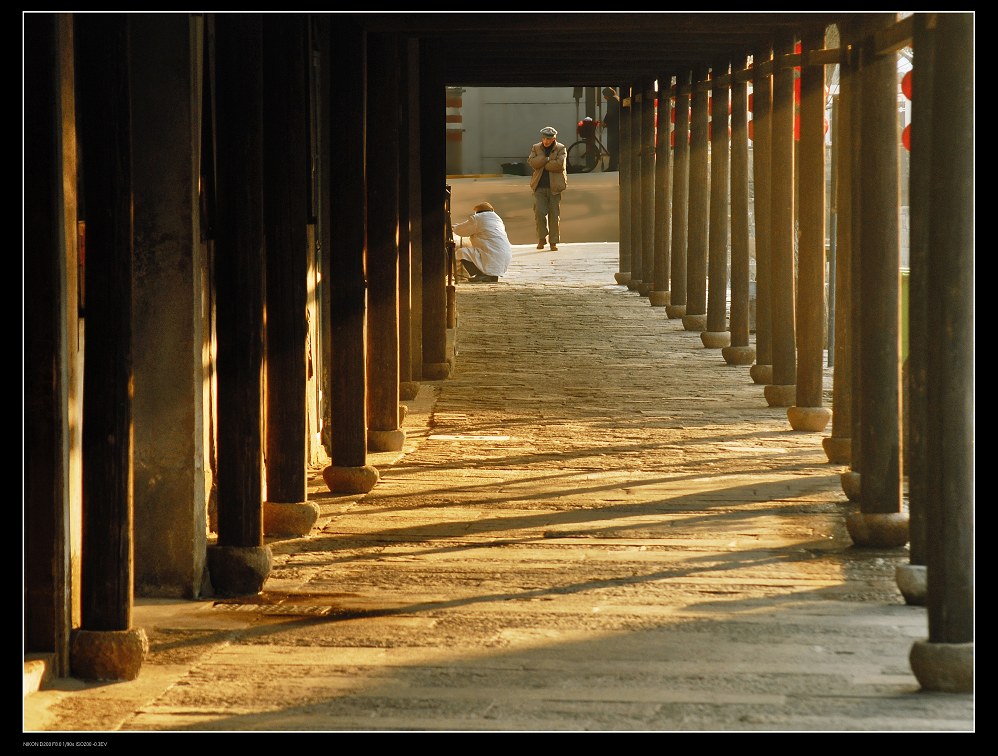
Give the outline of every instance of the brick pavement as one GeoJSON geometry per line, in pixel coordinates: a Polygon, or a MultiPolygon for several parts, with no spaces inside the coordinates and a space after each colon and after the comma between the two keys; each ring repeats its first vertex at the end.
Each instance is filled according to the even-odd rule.
{"type": "Polygon", "coordinates": [[[370,455],[383,479],[366,497],[331,497],[315,475],[310,495],[323,511],[319,525],[308,538],[271,540],[275,567],[262,595],[250,599],[190,602],[139,600],[134,625],[146,628],[153,648],[138,681],[107,686],[75,683],[33,694],[26,712],[33,729],[153,731],[605,731],[704,732],[973,731],[974,696],[920,693],[907,659],[912,642],[927,635],[925,609],[903,604],[893,573],[908,551],[853,548],[843,524],[850,507],[816,434],[791,431],[784,409],[770,408],[744,366],[734,368],[647,300],[613,283],[617,244],[565,244],[555,254],[517,246],[510,272],[497,284],[459,284],[456,368],[449,380],[424,383],[406,415],[404,451],[370,455]]]}

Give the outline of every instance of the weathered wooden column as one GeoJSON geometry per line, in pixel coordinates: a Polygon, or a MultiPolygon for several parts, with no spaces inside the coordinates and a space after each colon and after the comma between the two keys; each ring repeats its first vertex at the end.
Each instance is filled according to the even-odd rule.
{"type": "Polygon", "coordinates": [[[654,263],[653,286],[649,294],[650,305],[664,307],[670,304],[669,280],[671,272],[671,228],[672,206],[670,130],[672,91],[672,74],[663,74],[658,77],[657,114],[657,124],[655,142],[655,168],[654,251],[654,263]]]}
{"type": "Polygon", "coordinates": [[[900,395],[900,261],[898,213],[898,165],[897,72],[895,55],[880,55],[875,46],[875,32],[896,23],[895,14],[885,13],[870,17],[860,44],[862,88],[861,179],[864,193],[859,208],[861,223],[859,242],[860,246],[862,321],[860,340],[862,370],[859,387],[862,446],[862,472],[859,511],[847,517],[847,527],[854,542],[859,546],[901,547],[908,539],[908,513],[902,510],[900,395]]]}
{"type": "Polygon", "coordinates": [[[654,81],[645,81],[642,86],[641,129],[641,227],[642,231],[643,277],[639,292],[642,296],[649,296],[654,286],[655,252],[655,186],[656,180],[655,157],[655,137],[656,95],[654,81]]]}
{"type": "Polygon", "coordinates": [[[722,348],[730,344],[730,334],[727,328],[727,294],[729,270],[728,251],[730,225],[729,204],[730,158],[728,116],[730,102],[728,84],[718,82],[729,72],[729,62],[725,60],[714,64],[712,75],[711,125],[709,129],[711,148],[710,168],[712,189],[709,202],[708,257],[708,287],[706,328],[700,335],[704,348],[722,348]],[[713,121],[717,121],[718,128],[713,128],[713,121]]]}
{"type": "MultiPolygon", "coordinates": [[[[264,545],[261,479],[262,437],[262,381],[264,336],[265,242],[263,223],[263,115],[262,22],[258,15],[220,15],[215,18],[218,217],[216,243],[218,430],[218,543],[208,548],[208,563],[213,587],[219,596],[259,593],[270,572],[272,560],[270,547],[264,545]]],[[[304,308],[297,314],[304,319],[304,308]]]]}
{"type": "Polygon", "coordinates": [[[852,456],[852,384],[853,380],[852,331],[852,299],[854,295],[852,226],[853,220],[853,168],[855,156],[853,120],[854,116],[857,73],[852,65],[853,55],[846,50],[847,40],[845,27],[840,27],[839,93],[832,123],[832,138],[834,147],[835,229],[835,286],[833,409],[831,435],[823,439],[823,448],[830,463],[849,464],[852,456]]]}
{"type": "Polygon", "coordinates": [[[668,318],[682,318],[686,311],[687,297],[687,267],[689,188],[689,143],[691,71],[687,70],[676,76],[676,102],[673,134],[670,138],[673,150],[672,234],[671,242],[670,297],[666,310],[668,318]]]}
{"type": "Polygon", "coordinates": [[[771,280],[772,196],[772,106],[773,78],[771,66],[767,71],[764,63],[772,63],[772,47],[768,45],[754,54],[753,71],[753,183],[756,274],[756,352],[755,363],[750,368],[750,376],[755,384],[764,386],[772,383],[772,331],[771,280]]]}
{"type": "Polygon", "coordinates": [[[323,89],[329,98],[343,104],[336,118],[326,125],[328,137],[341,148],[337,153],[337,171],[333,180],[334,197],[331,203],[330,294],[330,336],[332,343],[328,392],[333,426],[330,441],[330,464],[322,473],[326,486],[334,493],[367,493],[379,480],[378,470],[367,462],[366,300],[365,265],[367,198],[365,170],[366,93],[364,82],[366,47],[363,30],[351,20],[338,18],[335,25],[329,23],[330,70],[337,73],[325,82],[323,89]]]}
{"type": "Polygon", "coordinates": [[[71,513],[80,500],[79,450],[78,338],[79,313],[77,272],[79,268],[76,182],[77,166],[73,28],[72,14],[26,14],[24,18],[24,225],[31,233],[24,233],[24,290],[33,294],[24,298],[24,414],[31,422],[24,423],[23,598],[23,652],[52,654],[54,677],[70,677],[69,644],[72,624],[71,513]]]}
{"type": "Polygon", "coordinates": [[[85,294],[83,304],[87,331],[83,400],[83,488],[81,626],[71,633],[70,659],[73,676],[86,679],[129,680],[137,677],[149,645],[144,630],[132,627],[133,589],[133,495],[131,301],[133,248],[129,76],[129,23],[126,15],[83,15],[76,18],[77,101],[84,182],[83,201],[86,224],[85,294]]]}
{"type": "Polygon", "coordinates": [[[902,403],[908,433],[904,439],[903,467],[907,471],[909,511],[909,564],[897,567],[896,574],[898,586],[908,605],[925,605],[927,598],[926,564],[928,547],[927,518],[930,507],[928,480],[930,467],[936,466],[929,456],[928,353],[926,346],[932,341],[935,328],[934,307],[928,305],[939,282],[930,280],[930,220],[932,216],[934,186],[932,172],[934,81],[936,64],[935,49],[935,18],[933,14],[914,14],[912,47],[917,50],[912,71],[912,115],[909,193],[911,224],[909,242],[909,354],[907,368],[908,401],[902,403]],[[914,94],[916,88],[923,95],[915,99],[914,94]]]}
{"type": "Polygon", "coordinates": [[[405,399],[414,399],[419,391],[419,382],[422,378],[422,362],[423,346],[422,342],[423,300],[422,273],[423,244],[422,207],[422,177],[421,158],[418,147],[421,143],[420,58],[419,40],[407,39],[406,44],[406,64],[404,68],[407,115],[404,124],[408,147],[402,152],[403,160],[407,161],[408,212],[400,216],[408,219],[409,259],[408,291],[409,323],[408,354],[408,380],[403,378],[400,383],[400,398],[405,399]]]}
{"type": "Polygon", "coordinates": [[[633,83],[631,90],[629,149],[630,177],[631,181],[630,194],[630,223],[631,277],[627,284],[629,289],[640,294],[651,271],[646,272],[644,266],[646,258],[642,222],[643,196],[642,167],[642,147],[641,131],[643,116],[643,92],[642,81],[633,83]]]}
{"type": "Polygon", "coordinates": [[[306,451],[307,319],[307,241],[309,167],[307,67],[311,64],[308,56],[306,17],[278,14],[266,24],[263,35],[264,117],[264,229],[267,249],[266,262],[266,469],[267,493],[264,508],[264,533],[271,535],[305,536],[318,520],[319,507],[307,500],[306,451]]]}
{"type": "Polygon", "coordinates": [[[799,203],[799,242],[797,284],[796,330],[797,344],[796,403],[788,409],[788,419],[793,430],[822,432],[831,417],[831,410],[823,405],[825,302],[825,179],[824,110],[825,85],[824,64],[808,64],[806,59],[810,52],[824,49],[824,26],[815,25],[805,30],[802,39],[802,61],[800,77],[800,174],[798,180],[799,203]]]}
{"type": "Polygon", "coordinates": [[[795,240],[794,185],[794,71],[785,58],[793,54],[794,42],[792,34],[786,33],[774,45],[774,71],[772,121],[771,186],[770,291],[772,326],[772,383],[765,387],[764,394],[770,407],[789,407],[795,403],[796,384],[795,323],[795,277],[794,262],[795,240]]]}
{"type": "MultiPolygon", "coordinates": [[[[939,297],[933,309],[937,319],[925,345],[927,370],[926,410],[929,466],[913,473],[926,476],[927,496],[926,530],[930,537],[926,557],[929,639],[914,643],[910,655],[912,671],[925,690],[966,693],[974,691],[974,365],[974,187],[972,179],[975,170],[973,105],[974,17],[969,13],[941,13],[936,15],[935,71],[933,76],[931,144],[917,141],[914,121],[912,150],[931,149],[932,206],[929,210],[929,276],[939,297]]],[[[917,97],[929,97],[929,90],[912,88],[913,105],[917,97]]]]}
{"type": "Polygon", "coordinates": [[[747,112],[746,55],[733,58],[731,65],[732,70],[730,211],[731,215],[731,267],[730,344],[722,348],[722,356],[728,365],[751,365],[755,358],[755,349],[750,345],[749,290],[750,268],[749,229],[749,178],[747,112]]]}
{"type": "Polygon", "coordinates": [[[630,122],[632,110],[628,85],[621,85],[620,90],[619,139],[618,172],[619,209],[618,214],[619,224],[618,269],[614,277],[617,284],[630,286],[632,263],[632,244],[630,223],[632,198],[630,130],[630,122]]]}
{"type": "Polygon", "coordinates": [[[693,73],[689,159],[689,205],[688,209],[687,284],[686,310],[682,318],[684,330],[702,332],[706,327],[706,287],[708,244],[709,198],[710,193],[708,163],[708,97],[707,82],[708,70],[706,66],[698,66],[693,73]]]}
{"type": "Polygon", "coordinates": [[[448,378],[453,368],[453,357],[448,353],[447,332],[447,255],[445,234],[446,216],[446,147],[445,140],[446,91],[441,71],[443,50],[439,47],[421,46],[420,75],[420,108],[421,199],[423,211],[422,228],[423,249],[422,260],[423,346],[423,379],[438,380],[448,378]]]}
{"type": "Polygon", "coordinates": [[[398,66],[398,38],[391,34],[370,34],[368,38],[367,71],[368,92],[367,145],[368,227],[368,325],[369,337],[367,358],[368,378],[368,450],[373,451],[396,451],[402,448],[406,436],[399,426],[399,253],[398,238],[399,216],[399,133],[401,129],[398,66]]]}

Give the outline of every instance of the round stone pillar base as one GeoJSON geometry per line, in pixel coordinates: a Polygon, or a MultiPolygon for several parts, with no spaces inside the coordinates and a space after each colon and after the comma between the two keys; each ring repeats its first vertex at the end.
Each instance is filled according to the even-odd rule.
{"type": "Polygon", "coordinates": [[[796,401],[796,384],[783,385],[771,384],[764,387],[764,396],[769,407],[792,407],[796,401]]]}
{"type": "Polygon", "coordinates": [[[320,512],[318,505],[311,501],[291,502],[274,502],[266,501],[264,505],[264,531],[267,536],[304,536],[308,534],[319,518],[320,512]]]}
{"type": "Polygon", "coordinates": [[[840,474],[840,481],[843,491],[846,495],[849,501],[855,502],[859,502],[861,497],[861,477],[860,473],[850,470],[840,474]]]}
{"type": "Polygon", "coordinates": [[[730,346],[730,331],[724,331],[720,332],[704,331],[699,335],[705,348],[716,349],[724,348],[730,346]]]}
{"type": "Polygon", "coordinates": [[[685,315],[686,309],[686,304],[670,304],[666,306],[666,313],[668,318],[673,319],[681,318],[685,315]]]}
{"type": "Polygon", "coordinates": [[[772,384],[772,365],[768,364],[757,364],[750,366],[750,376],[755,384],[760,385],[772,384]]]}
{"type": "Polygon", "coordinates": [[[788,419],[793,430],[800,431],[820,432],[824,430],[833,415],[831,409],[824,407],[809,407],[791,406],[788,410],[788,419]]]}
{"type": "Polygon", "coordinates": [[[665,307],[669,305],[671,300],[671,292],[667,290],[665,291],[653,291],[649,292],[649,301],[651,306],[660,307],[665,307]]]}
{"type": "Polygon", "coordinates": [[[628,289],[633,291],[637,291],[640,287],[642,283],[640,279],[629,278],[626,284],[628,289]]]}
{"type": "Polygon", "coordinates": [[[750,365],[754,362],[756,354],[754,347],[748,346],[727,346],[722,348],[722,355],[726,363],[730,365],[750,365]]]}
{"type": "Polygon", "coordinates": [[[70,643],[70,664],[73,676],[84,680],[117,681],[135,680],[138,676],[143,662],[149,648],[148,638],[141,627],[128,630],[116,631],[93,631],[78,629],[72,631],[70,643]]]}
{"type": "Polygon", "coordinates": [[[415,399],[419,392],[420,384],[417,382],[407,381],[409,382],[401,382],[399,387],[400,395],[400,399],[405,400],[410,400],[415,399]]]}
{"type": "Polygon", "coordinates": [[[849,515],[846,519],[846,527],[854,543],[858,546],[891,548],[904,546],[908,542],[909,532],[909,516],[907,512],[889,513],[870,513],[856,512],[849,515]]]}
{"type": "Polygon", "coordinates": [[[637,287],[637,291],[641,297],[647,297],[653,289],[653,282],[643,282],[637,287]]]}
{"type": "Polygon", "coordinates": [[[707,314],[686,314],[682,316],[682,322],[683,326],[686,331],[703,332],[706,328],[707,314]]]}
{"type": "Polygon", "coordinates": [[[402,449],[405,441],[406,435],[404,431],[400,429],[390,430],[376,430],[368,429],[368,450],[374,452],[397,451],[402,449]]]}
{"type": "Polygon", "coordinates": [[[223,596],[232,596],[253,595],[260,592],[271,571],[272,565],[272,553],[269,546],[223,546],[215,544],[207,548],[207,562],[213,588],[216,595],[223,596]]]}
{"type": "Polygon", "coordinates": [[[899,589],[905,599],[906,604],[916,606],[925,606],[927,597],[927,584],[926,567],[922,565],[907,564],[896,567],[896,581],[899,589]]]}
{"type": "Polygon", "coordinates": [[[631,275],[629,271],[625,272],[618,272],[614,274],[615,282],[619,285],[627,285],[630,280],[631,275]]]}
{"type": "Polygon", "coordinates": [[[831,436],[825,437],[822,441],[823,448],[830,463],[839,464],[849,464],[851,461],[851,437],[841,437],[831,436]]]}
{"type": "Polygon", "coordinates": [[[452,366],[450,362],[447,361],[443,362],[423,363],[423,377],[428,380],[442,380],[450,377],[452,366]]]}
{"type": "Polygon", "coordinates": [[[331,466],[324,469],[321,475],[330,492],[345,494],[368,493],[377,483],[380,476],[376,468],[370,465],[362,466],[331,466]]]}
{"type": "Polygon", "coordinates": [[[926,641],[916,641],[910,650],[909,659],[912,671],[923,690],[952,693],[972,693],[974,689],[974,643],[937,643],[926,641]]]}

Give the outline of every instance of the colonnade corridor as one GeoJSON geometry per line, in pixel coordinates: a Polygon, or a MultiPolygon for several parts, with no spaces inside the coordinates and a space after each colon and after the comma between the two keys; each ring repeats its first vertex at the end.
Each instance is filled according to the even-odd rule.
{"type": "MultiPolygon", "coordinates": [[[[841,491],[842,466],[828,463],[820,433],[792,431],[784,408],[770,407],[746,366],[731,366],[647,298],[614,283],[617,244],[567,244],[554,253],[516,245],[510,271],[496,284],[457,283],[454,371],[449,379],[423,383],[404,414],[405,449],[370,455],[382,478],[365,496],[332,496],[314,470],[308,496],[321,507],[321,521],[307,538],[271,539],[274,567],[261,595],[199,602],[137,599],[134,622],[149,635],[150,652],[139,679],[110,686],[76,682],[73,690],[41,690],[30,698],[41,728],[152,731],[972,731],[974,695],[922,693],[908,663],[912,643],[927,636],[926,608],[906,605],[895,583],[895,567],[908,563],[908,550],[853,547],[844,522],[854,506],[841,491]]],[[[827,369],[824,396],[831,407],[831,373],[827,369]]]]}

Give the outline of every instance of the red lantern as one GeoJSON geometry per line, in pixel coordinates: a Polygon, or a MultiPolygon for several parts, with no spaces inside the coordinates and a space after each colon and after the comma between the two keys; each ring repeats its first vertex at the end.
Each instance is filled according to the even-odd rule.
{"type": "Polygon", "coordinates": [[[908,100],[912,100],[912,71],[908,70],[903,77],[901,83],[901,88],[904,95],[908,100]]]}
{"type": "Polygon", "coordinates": [[[904,127],[901,137],[903,146],[910,152],[911,148],[910,139],[911,141],[911,125],[910,123],[904,127]]]}
{"type": "Polygon", "coordinates": [[[754,120],[748,120],[748,138],[754,142],[754,120]]]}
{"type": "Polygon", "coordinates": [[[748,112],[754,112],[754,93],[749,93],[748,98],[748,112]]]}

